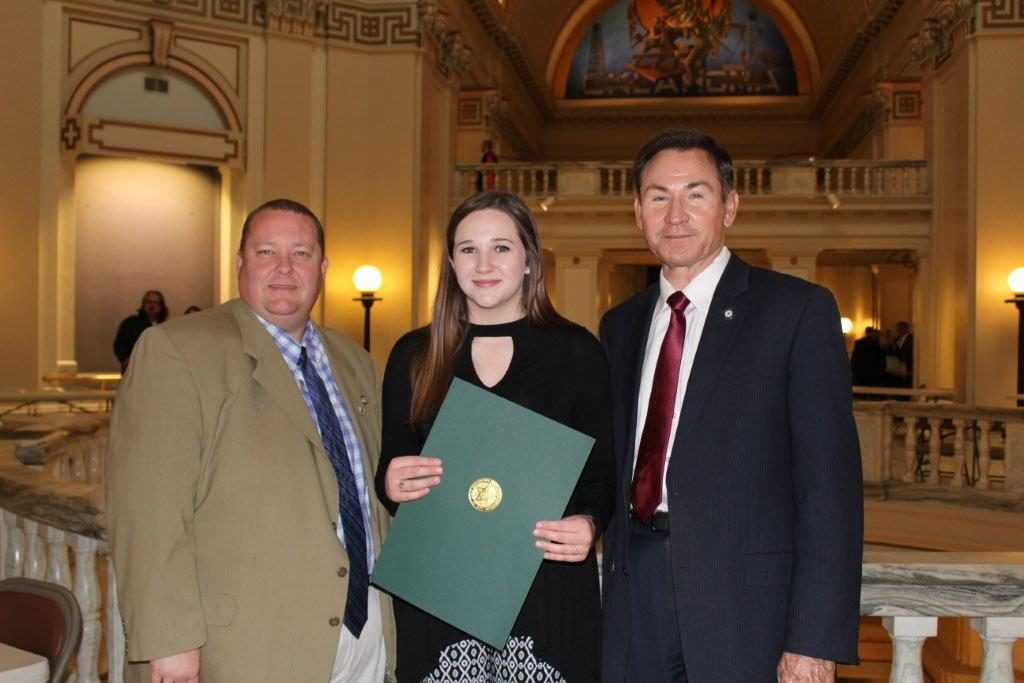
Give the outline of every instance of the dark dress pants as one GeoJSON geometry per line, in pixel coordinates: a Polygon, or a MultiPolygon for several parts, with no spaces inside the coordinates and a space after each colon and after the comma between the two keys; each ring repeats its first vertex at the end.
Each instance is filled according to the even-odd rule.
{"type": "Polygon", "coordinates": [[[627,579],[630,609],[630,638],[626,666],[626,680],[673,683],[687,683],[678,625],[672,576],[669,531],[657,531],[642,525],[630,517],[630,533],[628,574],[627,579]]]}

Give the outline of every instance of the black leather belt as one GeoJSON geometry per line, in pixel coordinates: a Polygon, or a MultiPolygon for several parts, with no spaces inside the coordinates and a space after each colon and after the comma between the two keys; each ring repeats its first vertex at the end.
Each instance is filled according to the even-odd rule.
{"type": "Polygon", "coordinates": [[[670,516],[668,512],[662,511],[656,511],[646,523],[639,520],[632,511],[629,516],[639,525],[658,532],[668,532],[670,528],[670,516]]]}

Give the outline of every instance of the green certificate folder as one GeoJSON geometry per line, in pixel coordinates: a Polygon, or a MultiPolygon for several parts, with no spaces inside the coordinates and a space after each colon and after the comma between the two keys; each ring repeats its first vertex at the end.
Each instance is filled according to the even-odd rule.
{"type": "Polygon", "coordinates": [[[533,530],[537,521],[560,519],[594,443],[594,439],[461,380],[455,379],[443,402],[422,452],[441,459],[444,470],[440,484],[421,500],[401,504],[372,575],[372,583],[498,649],[503,649],[542,560],[542,551],[534,546],[533,530]]]}

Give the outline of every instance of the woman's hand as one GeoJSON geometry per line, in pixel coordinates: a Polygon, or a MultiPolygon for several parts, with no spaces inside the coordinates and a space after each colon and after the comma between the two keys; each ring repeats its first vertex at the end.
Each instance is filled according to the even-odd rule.
{"type": "Polygon", "coordinates": [[[595,540],[595,524],[589,515],[578,514],[566,517],[557,521],[538,521],[533,533],[539,540],[535,542],[536,547],[544,551],[543,559],[575,563],[581,562],[587,558],[595,540]]]}
{"type": "Polygon", "coordinates": [[[385,475],[385,488],[388,498],[395,503],[401,503],[416,500],[426,495],[435,486],[440,483],[440,476],[443,472],[440,459],[416,455],[394,457],[391,461],[385,475]]]}

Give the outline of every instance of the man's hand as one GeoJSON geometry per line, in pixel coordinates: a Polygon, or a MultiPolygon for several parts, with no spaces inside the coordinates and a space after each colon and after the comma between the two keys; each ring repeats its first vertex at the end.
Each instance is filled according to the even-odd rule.
{"type": "Polygon", "coordinates": [[[834,662],[786,652],[781,658],[777,668],[778,683],[831,683],[835,680],[836,668],[834,662]]]}
{"type": "Polygon", "coordinates": [[[198,648],[175,655],[150,661],[150,683],[199,683],[200,653],[198,648]]]}

